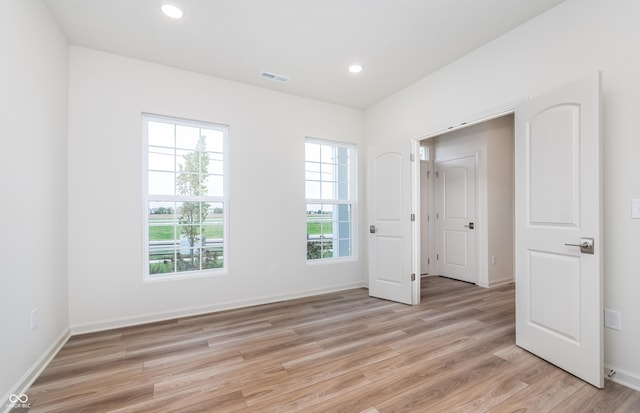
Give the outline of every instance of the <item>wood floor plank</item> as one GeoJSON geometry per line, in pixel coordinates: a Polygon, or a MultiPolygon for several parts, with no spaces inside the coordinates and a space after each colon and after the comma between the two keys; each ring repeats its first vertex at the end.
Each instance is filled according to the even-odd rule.
{"type": "Polygon", "coordinates": [[[356,348],[360,348],[364,345],[371,346],[385,345],[392,342],[400,337],[404,337],[406,334],[400,331],[393,331],[379,335],[365,343],[359,342],[352,342],[338,346],[333,347],[325,350],[301,357],[283,363],[284,367],[288,369],[293,369],[318,363],[322,364],[337,357],[347,356],[352,354],[356,348]]]}
{"type": "Polygon", "coordinates": [[[352,355],[337,358],[332,361],[321,364],[310,366],[306,368],[294,370],[287,376],[279,380],[271,380],[261,385],[257,385],[247,386],[243,391],[248,406],[252,406],[257,404],[311,385],[332,379],[352,371],[356,371],[379,361],[395,357],[398,353],[385,346],[367,348],[356,352],[352,355]]]}
{"type": "Polygon", "coordinates": [[[240,391],[231,392],[220,395],[211,396],[206,389],[197,389],[176,395],[156,398],[139,402],[131,403],[127,406],[106,411],[108,413],[147,413],[151,412],[156,413],[193,412],[233,412],[240,411],[246,407],[244,400],[240,391]]]}
{"type": "MultiPolygon", "coordinates": [[[[308,410],[309,413],[321,413],[326,411],[337,412],[351,412],[364,410],[370,407],[374,407],[383,412],[388,411],[394,411],[400,401],[411,402],[413,398],[405,396],[418,386],[430,384],[437,387],[452,371],[446,368],[446,363],[441,360],[431,360],[416,363],[415,368],[395,371],[391,370],[367,386],[357,391],[347,393],[330,401],[321,407],[308,410]]],[[[462,363],[465,371],[478,364],[491,360],[499,359],[493,355],[481,354],[462,363]]],[[[415,395],[421,394],[420,390],[415,395]]]]}
{"type": "Polygon", "coordinates": [[[640,413],[640,392],[634,392],[621,403],[618,407],[614,413],[640,413]]]}
{"type": "Polygon", "coordinates": [[[87,393],[70,392],[68,397],[48,402],[46,410],[40,410],[40,405],[43,401],[37,400],[32,402],[33,408],[29,411],[33,412],[44,411],[51,413],[66,413],[70,412],[79,413],[87,413],[102,412],[152,399],[153,393],[153,387],[149,385],[142,386],[121,384],[117,389],[110,388],[106,389],[100,388],[95,388],[91,391],[87,393]]]}
{"type": "Polygon", "coordinates": [[[499,367],[492,375],[492,380],[479,380],[472,383],[471,387],[465,388],[460,391],[452,391],[441,402],[422,410],[444,413],[450,411],[452,405],[456,406],[454,411],[462,413],[466,412],[473,413],[485,412],[529,386],[528,384],[517,379],[523,371],[534,369],[535,364],[546,362],[534,357],[526,357],[522,354],[515,356],[512,344],[494,353],[498,358],[498,354],[513,354],[514,357],[499,357],[507,362],[499,367]]]}
{"type": "Polygon", "coordinates": [[[246,412],[263,412],[267,411],[276,413],[279,412],[285,413],[303,411],[307,412],[313,406],[320,406],[323,408],[326,401],[356,389],[361,388],[371,383],[360,371],[354,371],[349,373],[341,375],[331,380],[323,381],[283,395],[271,400],[251,406],[244,410],[246,412]]]}
{"type": "Polygon", "coordinates": [[[571,396],[563,401],[556,407],[549,412],[553,413],[560,413],[568,411],[593,412],[599,412],[606,413],[616,411],[621,404],[633,393],[633,390],[609,381],[605,383],[606,391],[602,391],[592,386],[588,385],[583,386],[571,396]]]}
{"type": "Polygon", "coordinates": [[[171,377],[161,379],[154,385],[154,394],[159,395],[164,395],[188,390],[195,387],[206,386],[211,390],[225,388],[232,386],[241,386],[245,381],[265,375],[270,376],[276,374],[279,376],[288,374],[281,364],[277,362],[259,361],[261,362],[219,365],[212,368],[179,374],[171,377]]]}
{"type": "Polygon", "coordinates": [[[600,391],[515,345],[514,285],[505,285],[488,289],[441,277],[423,277],[422,282],[422,305],[409,306],[369,297],[367,289],[357,289],[75,336],[71,337],[27,392],[33,412],[236,412],[375,413],[398,412],[567,412],[640,413],[640,393],[610,382],[600,391]]]}
{"type": "Polygon", "coordinates": [[[532,412],[547,412],[551,411],[566,399],[572,396],[583,386],[589,385],[561,370],[557,369],[547,375],[543,380],[539,380],[516,394],[516,395],[504,401],[488,411],[490,413],[517,412],[527,413],[532,412]]]}
{"type": "Polygon", "coordinates": [[[432,405],[450,403],[449,398],[469,389],[475,383],[495,374],[507,362],[493,355],[480,357],[463,371],[448,372],[436,380],[421,381],[406,390],[383,402],[376,405],[378,409],[383,411],[406,412],[410,413],[431,411],[432,405]]]}

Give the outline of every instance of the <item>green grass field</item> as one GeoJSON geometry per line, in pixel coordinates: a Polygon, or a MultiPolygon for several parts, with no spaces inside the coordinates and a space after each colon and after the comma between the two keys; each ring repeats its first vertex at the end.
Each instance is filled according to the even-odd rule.
{"type": "MultiPolygon", "coordinates": [[[[149,218],[149,241],[163,241],[176,239],[176,234],[174,234],[174,226],[172,220],[172,216],[168,215],[151,215],[149,218]]],[[[208,219],[215,222],[203,226],[205,236],[208,238],[223,238],[223,232],[222,215],[215,214],[208,219]]],[[[179,226],[177,231],[180,231],[179,226]]]]}
{"type": "MultiPolygon", "coordinates": [[[[151,215],[149,221],[150,225],[149,230],[149,241],[159,241],[172,240],[176,239],[174,232],[174,227],[172,224],[168,225],[162,225],[171,223],[171,217],[163,215],[151,215]]],[[[307,215],[307,233],[310,235],[332,234],[333,230],[333,223],[325,217],[321,219],[314,215],[307,215]]],[[[223,238],[223,227],[222,223],[217,223],[204,226],[205,236],[208,238],[223,238]]],[[[220,215],[218,218],[223,219],[220,215]]]]}
{"type": "MultiPolygon", "coordinates": [[[[149,241],[159,241],[172,240],[176,239],[173,226],[149,226],[149,241]]],[[[208,238],[223,238],[223,225],[208,225],[203,227],[205,236],[208,238]]]]}
{"type": "Polygon", "coordinates": [[[307,234],[311,235],[330,234],[332,233],[332,222],[322,221],[324,222],[314,221],[310,221],[308,216],[307,225],[307,234]]]}

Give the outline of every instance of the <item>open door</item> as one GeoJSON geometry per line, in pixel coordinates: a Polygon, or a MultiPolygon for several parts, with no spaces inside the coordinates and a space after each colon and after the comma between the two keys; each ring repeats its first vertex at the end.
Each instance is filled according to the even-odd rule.
{"type": "Polygon", "coordinates": [[[517,107],[515,113],[516,138],[515,145],[516,196],[516,341],[518,345],[599,388],[604,384],[603,369],[602,245],[601,171],[600,154],[600,91],[601,80],[599,76],[560,89],[533,99],[517,107]]]}
{"type": "Polygon", "coordinates": [[[414,291],[415,285],[419,285],[419,277],[412,276],[412,260],[411,181],[411,142],[402,142],[406,145],[397,144],[385,147],[378,146],[370,148],[368,156],[369,170],[368,200],[369,216],[369,292],[370,296],[408,304],[419,304],[419,294],[416,302],[414,291]]]}

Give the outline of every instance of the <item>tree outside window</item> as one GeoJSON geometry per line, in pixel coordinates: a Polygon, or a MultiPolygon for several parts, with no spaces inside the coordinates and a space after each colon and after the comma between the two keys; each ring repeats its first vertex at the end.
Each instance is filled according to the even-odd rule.
{"type": "Polygon", "coordinates": [[[144,115],[144,124],[147,158],[147,191],[145,203],[147,210],[145,214],[147,230],[146,256],[147,277],[152,277],[181,274],[224,269],[226,252],[226,216],[225,212],[226,194],[225,154],[227,129],[223,126],[148,115],[144,115]]]}

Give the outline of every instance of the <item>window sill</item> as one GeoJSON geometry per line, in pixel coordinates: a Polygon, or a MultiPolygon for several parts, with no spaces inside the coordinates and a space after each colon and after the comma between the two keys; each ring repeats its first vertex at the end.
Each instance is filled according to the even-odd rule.
{"type": "Polygon", "coordinates": [[[192,272],[181,274],[177,273],[173,273],[165,275],[146,275],[142,278],[144,283],[154,283],[172,281],[176,281],[196,279],[205,278],[210,278],[218,276],[228,275],[229,273],[227,269],[222,270],[210,271],[205,270],[203,271],[192,272]]]}
{"type": "Polygon", "coordinates": [[[326,259],[322,259],[306,260],[306,264],[312,266],[330,264],[338,264],[354,262],[358,261],[357,257],[352,256],[350,257],[330,258],[326,259]]]}

